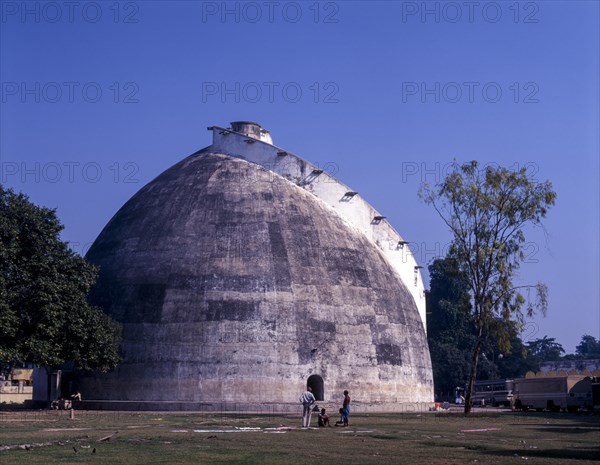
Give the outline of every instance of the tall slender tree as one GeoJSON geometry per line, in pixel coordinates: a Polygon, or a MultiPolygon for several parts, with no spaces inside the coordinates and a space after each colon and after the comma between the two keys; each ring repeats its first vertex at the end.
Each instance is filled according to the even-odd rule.
{"type": "Polygon", "coordinates": [[[486,335],[493,333],[500,346],[508,348],[511,334],[503,330],[515,323],[522,323],[525,315],[532,316],[537,308],[545,314],[547,307],[547,288],[543,284],[520,286],[513,285],[515,274],[524,258],[525,233],[524,228],[529,225],[540,225],[548,210],[555,202],[556,195],[550,182],[537,183],[530,179],[525,168],[515,172],[499,166],[490,166],[480,170],[477,160],[463,165],[454,164],[448,175],[437,186],[422,185],[419,193],[424,202],[432,206],[449,228],[453,236],[450,254],[457,262],[460,269],[466,274],[472,301],[472,312],[476,327],[475,341],[471,357],[471,364],[465,402],[465,412],[470,413],[473,387],[475,382],[479,357],[486,335]],[[536,289],[535,298],[526,300],[523,289],[536,289]]]}

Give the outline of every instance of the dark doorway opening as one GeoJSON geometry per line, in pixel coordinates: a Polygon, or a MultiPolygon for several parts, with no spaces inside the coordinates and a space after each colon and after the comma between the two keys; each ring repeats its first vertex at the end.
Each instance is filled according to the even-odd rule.
{"type": "Polygon", "coordinates": [[[307,381],[307,387],[310,387],[314,396],[317,401],[324,401],[324,385],[323,378],[318,375],[311,375],[307,381]]]}

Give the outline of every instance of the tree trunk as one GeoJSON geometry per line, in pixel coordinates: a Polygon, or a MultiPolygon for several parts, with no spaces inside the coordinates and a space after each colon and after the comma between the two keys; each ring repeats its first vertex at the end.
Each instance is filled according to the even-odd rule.
{"type": "Polygon", "coordinates": [[[471,410],[471,402],[474,384],[476,379],[477,368],[478,360],[482,342],[483,326],[480,324],[478,328],[476,342],[472,356],[471,366],[469,380],[466,391],[464,413],[468,414],[471,410]]]}

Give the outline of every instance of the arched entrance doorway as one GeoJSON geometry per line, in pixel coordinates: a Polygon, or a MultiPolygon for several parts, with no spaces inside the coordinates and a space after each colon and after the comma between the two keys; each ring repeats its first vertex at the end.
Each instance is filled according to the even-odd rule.
{"type": "Polygon", "coordinates": [[[324,401],[324,385],[323,378],[318,375],[311,375],[307,380],[307,387],[310,387],[314,396],[317,401],[324,401]]]}

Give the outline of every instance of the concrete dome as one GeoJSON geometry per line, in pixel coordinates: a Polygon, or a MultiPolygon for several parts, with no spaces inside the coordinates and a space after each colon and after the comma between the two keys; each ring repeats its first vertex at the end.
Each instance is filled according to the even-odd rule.
{"type": "Polygon", "coordinates": [[[259,403],[295,403],[308,381],[328,401],[347,388],[354,393],[355,400],[383,408],[399,402],[429,402],[433,400],[431,364],[423,324],[410,292],[375,244],[309,191],[273,172],[239,158],[210,152],[211,146],[179,162],[144,187],[117,212],[94,243],[86,257],[100,267],[100,276],[91,300],[123,324],[123,362],[113,373],[87,375],[78,384],[87,399],[153,401],[259,403]]]}

